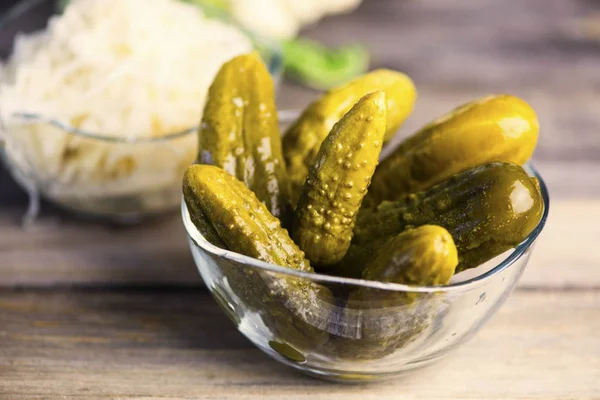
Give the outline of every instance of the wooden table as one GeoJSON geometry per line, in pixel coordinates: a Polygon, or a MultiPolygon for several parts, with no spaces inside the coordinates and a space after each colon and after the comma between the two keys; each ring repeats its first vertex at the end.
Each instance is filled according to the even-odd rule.
{"type": "MultiPolygon", "coordinates": [[[[296,399],[600,399],[600,79],[600,43],[595,14],[600,8],[594,1],[534,0],[368,0],[354,15],[333,18],[307,31],[308,35],[335,44],[358,39],[372,49],[374,66],[392,67],[408,72],[416,81],[420,94],[416,111],[403,134],[452,107],[477,96],[500,91],[524,96],[538,110],[543,126],[534,160],[550,186],[552,200],[550,219],[520,285],[500,311],[474,339],[438,366],[396,381],[366,386],[340,386],[307,378],[277,364],[252,347],[223,316],[201,284],[187,248],[178,215],[132,227],[113,227],[76,220],[47,206],[38,224],[28,231],[20,230],[19,219],[25,209],[25,197],[3,172],[0,179],[0,399],[90,398],[147,399],[203,398],[296,399]]],[[[281,107],[298,107],[309,101],[313,92],[287,83],[281,90],[281,107]]]]}

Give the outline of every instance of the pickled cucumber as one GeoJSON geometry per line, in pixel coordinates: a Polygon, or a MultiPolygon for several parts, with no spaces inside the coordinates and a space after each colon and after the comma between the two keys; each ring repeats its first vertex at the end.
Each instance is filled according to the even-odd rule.
{"type": "MultiPolygon", "coordinates": [[[[363,286],[351,293],[346,304],[343,321],[347,326],[361,327],[349,335],[332,339],[331,345],[340,357],[355,359],[377,359],[409,344],[415,339],[428,327],[438,301],[433,293],[425,293],[377,289],[363,286]]],[[[403,284],[414,286],[430,286],[448,284],[458,263],[457,249],[449,232],[442,227],[430,225],[425,225],[414,229],[409,229],[388,240],[381,248],[375,257],[367,264],[362,273],[362,279],[403,284]]]]}
{"type": "Polygon", "coordinates": [[[294,215],[292,237],[311,262],[324,266],[336,263],[342,259],[349,247],[356,216],[378,161],[386,126],[386,115],[385,92],[378,91],[362,98],[334,127],[323,143],[306,180],[303,191],[294,215]]]}
{"type": "Polygon", "coordinates": [[[335,271],[340,274],[359,277],[366,262],[387,240],[408,228],[429,224],[442,226],[450,232],[458,249],[459,263],[456,272],[477,266],[522,242],[537,226],[543,213],[543,200],[535,182],[520,166],[510,163],[497,162],[486,164],[456,175],[426,191],[408,195],[401,200],[383,203],[375,209],[362,209],[358,216],[350,249],[335,271]]]}
{"type": "MultiPolygon", "coordinates": [[[[405,284],[415,286],[431,286],[447,284],[453,275],[458,262],[457,250],[452,237],[448,231],[440,226],[430,225],[425,225],[412,229],[406,230],[387,241],[381,248],[373,260],[367,263],[360,278],[367,280],[405,284]]],[[[398,293],[383,290],[379,292],[382,298],[398,293]]],[[[361,297],[359,289],[355,297],[361,297]]]]}
{"type": "Polygon", "coordinates": [[[386,92],[387,114],[387,126],[384,141],[390,140],[411,112],[416,98],[416,89],[409,77],[399,72],[383,69],[373,71],[342,86],[328,91],[320,98],[309,105],[298,119],[288,130],[283,139],[283,151],[290,180],[292,204],[296,204],[301,192],[310,167],[317,155],[321,144],[336,122],[351,109],[354,104],[365,95],[375,91],[380,90],[386,92]]]}
{"type": "MultiPolygon", "coordinates": [[[[304,272],[313,272],[312,268],[302,252],[289,237],[287,231],[281,227],[279,222],[243,183],[218,167],[206,165],[193,165],[185,173],[183,188],[185,199],[191,213],[200,210],[224,244],[232,251],[270,263],[304,272]]],[[[279,341],[285,341],[297,348],[318,345],[327,340],[328,334],[316,326],[326,320],[332,302],[330,293],[325,287],[308,280],[285,275],[278,275],[252,267],[232,264],[221,266],[234,293],[242,298],[245,305],[260,313],[266,324],[277,331],[273,333],[279,341]]]]}
{"type": "Polygon", "coordinates": [[[270,212],[277,217],[284,219],[290,210],[289,193],[289,184],[282,155],[281,141],[277,113],[274,100],[274,88],[270,74],[257,53],[250,53],[236,57],[222,66],[209,89],[199,133],[199,163],[216,165],[245,183],[267,207],[270,212]]]}
{"type": "Polygon", "coordinates": [[[535,112],[524,100],[510,95],[492,95],[468,103],[435,120],[404,141],[393,153],[383,160],[374,175],[371,187],[365,201],[365,205],[374,206],[385,200],[395,200],[406,194],[427,189],[455,174],[488,162],[500,161],[511,162],[522,165],[531,157],[538,139],[539,125],[535,112]]]}

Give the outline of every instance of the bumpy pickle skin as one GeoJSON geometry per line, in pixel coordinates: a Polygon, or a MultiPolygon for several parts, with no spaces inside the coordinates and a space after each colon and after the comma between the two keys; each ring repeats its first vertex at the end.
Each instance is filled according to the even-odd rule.
{"type": "Polygon", "coordinates": [[[323,266],[331,265],[340,261],[349,247],[356,217],[378,161],[386,126],[386,111],[385,92],[378,91],[364,96],[333,128],[331,132],[323,142],[307,178],[294,215],[292,237],[311,262],[323,266]]]}
{"type": "MultiPolygon", "coordinates": [[[[332,346],[341,357],[355,359],[377,359],[411,343],[429,326],[432,313],[439,301],[431,293],[385,290],[361,287],[351,293],[347,301],[343,322],[349,326],[356,326],[355,330],[349,329],[348,337],[335,337],[332,341],[332,346]]],[[[458,263],[457,249],[449,232],[442,227],[431,225],[426,225],[413,229],[409,229],[388,240],[363,270],[361,278],[374,281],[398,283],[413,286],[431,286],[447,284],[450,280],[458,263]]]]}
{"type": "MultiPolygon", "coordinates": [[[[240,181],[218,167],[207,165],[193,165],[185,173],[183,187],[185,199],[191,213],[197,210],[201,211],[218,236],[229,250],[270,263],[305,272],[313,272],[312,268],[302,252],[290,238],[286,230],[281,227],[280,221],[269,212],[264,204],[240,181]]],[[[260,313],[264,321],[272,330],[277,341],[288,343],[295,348],[304,349],[318,346],[326,341],[328,337],[326,332],[316,326],[327,320],[331,294],[325,287],[307,280],[283,275],[275,275],[249,267],[234,264],[221,267],[231,288],[243,301],[246,306],[260,313]]]]}
{"type": "Polygon", "coordinates": [[[275,106],[273,81],[267,69],[256,52],[234,57],[222,66],[209,89],[199,133],[199,163],[216,165],[245,183],[267,207],[274,216],[284,219],[291,210],[289,199],[289,184],[283,159],[277,111],[275,106]]]}
{"type": "Polygon", "coordinates": [[[492,95],[468,103],[431,122],[406,140],[380,164],[373,177],[372,184],[364,204],[373,207],[386,200],[395,200],[406,194],[424,190],[456,174],[485,163],[497,161],[511,162],[522,165],[531,157],[537,144],[539,125],[536,114],[529,104],[520,98],[508,95],[492,95]]]}
{"type": "Polygon", "coordinates": [[[309,105],[298,119],[287,131],[283,139],[283,150],[291,186],[291,194],[292,204],[296,204],[301,192],[310,167],[317,155],[321,144],[336,122],[351,109],[356,102],[367,94],[380,90],[386,92],[387,114],[387,126],[384,142],[390,140],[412,111],[417,95],[415,85],[409,77],[399,72],[383,69],[379,69],[366,74],[344,85],[326,92],[323,96],[309,105]]]}
{"type": "Polygon", "coordinates": [[[537,226],[542,216],[544,204],[535,180],[528,176],[522,167],[512,163],[494,162],[477,167],[456,175],[426,191],[408,195],[401,200],[384,202],[374,209],[362,209],[357,218],[353,239],[348,253],[337,267],[335,272],[347,276],[359,277],[370,255],[382,246],[385,241],[408,228],[429,224],[442,226],[450,232],[458,249],[459,261],[456,272],[476,267],[522,242],[537,226]]]}

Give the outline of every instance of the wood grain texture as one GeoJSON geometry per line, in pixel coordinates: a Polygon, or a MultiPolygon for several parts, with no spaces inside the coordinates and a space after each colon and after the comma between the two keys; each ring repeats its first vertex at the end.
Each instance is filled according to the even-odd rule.
{"type": "Polygon", "coordinates": [[[190,290],[182,292],[127,292],[79,291],[44,291],[0,291],[0,399],[57,398],[144,398],[153,399],[198,398],[215,399],[236,398],[259,399],[269,398],[304,399],[398,399],[449,399],[599,399],[600,392],[600,291],[517,291],[499,312],[475,338],[439,365],[392,382],[363,386],[346,386],[330,384],[304,377],[280,365],[252,347],[221,313],[207,294],[190,290]]]}
{"type": "Polygon", "coordinates": [[[593,202],[583,201],[565,201],[551,203],[550,213],[546,227],[538,239],[527,268],[520,282],[521,285],[532,288],[557,288],[561,289],[570,288],[600,288],[600,253],[595,250],[600,242],[600,201],[593,202]]]}
{"type": "MultiPolygon", "coordinates": [[[[147,286],[152,285],[200,285],[201,281],[190,254],[179,215],[134,227],[108,227],[67,218],[61,222],[51,219],[42,219],[31,231],[22,231],[9,221],[12,216],[0,216],[0,286],[40,286],[85,284],[98,286],[109,285],[147,286]]],[[[585,288],[600,287],[600,253],[593,250],[597,246],[600,235],[600,200],[559,200],[552,203],[548,223],[538,242],[522,281],[525,286],[547,288],[581,287],[585,288]]]]}
{"type": "Polygon", "coordinates": [[[0,215],[0,286],[79,284],[109,285],[114,284],[198,284],[200,280],[189,250],[181,218],[177,213],[163,219],[129,227],[119,227],[81,221],[65,215],[60,218],[54,215],[41,218],[35,225],[26,230],[21,229],[15,215],[9,212],[0,215]]]}

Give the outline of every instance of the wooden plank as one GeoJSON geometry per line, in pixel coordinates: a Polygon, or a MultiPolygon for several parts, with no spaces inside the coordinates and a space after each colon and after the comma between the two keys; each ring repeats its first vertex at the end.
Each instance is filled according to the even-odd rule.
{"type": "MultiPolygon", "coordinates": [[[[201,281],[191,257],[179,216],[175,216],[133,227],[112,227],[79,221],[71,218],[66,218],[60,223],[48,218],[43,219],[30,231],[22,231],[9,222],[11,216],[0,214],[0,286],[45,286],[57,284],[70,285],[80,284],[95,285],[200,285],[201,281]]],[[[552,203],[549,221],[540,238],[522,282],[525,286],[561,288],[569,286],[582,287],[600,287],[600,253],[593,251],[600,236],[600,201],[574,200],[559,200],[552,203]]]]}
{"type": "Polygon", "coordinates": [[[180,215],[175,213],[169,217],[135,226],[118,227],[82,221],[66,216],[58,220],[53,216],[43,217],[31,228],[24,230],[14,221],[13,214],[0,216],[0,282],[0,286],[71,284],[172,284],[200,284],[200,279],[190,253],[180,215]]]}
{"type": "Polygon", "coordinates": [[[393,381],[375,385],[353,386],[334,385],[307,378],[281,366],[250,346],[221,313],[207,294],[190,290],[181,292],[142,292],[64,291],[41,290],[37,291],[0,291],[0,398],[14,399],[27,398],[120,398],[174,399],[179,398],[220,399],[224,398],[349,399],[397,399],[401,393],[403,399],[545,399],[599,399],[600,392],[600,291],[517,291],[500,311],[474,339],[439,365],[393,381]]]}
{"type": "Polygon", "coordinates": [[[542,175],[549,189],[553,205],[557,201],[576,199],[580,200],[585,199],[600,199],[600,163],[589,161],[577,162],[563,161],[543,161],[541,162],[535,162],[535,166],[542,175]]]}
{"type": "Polygon", "coordinates": [[[558,201],[551,204],[549,217],[546,228],[542,233],[533,252],[529,264],[519,284],[529,287],[544,288],[600,288],[600,253],[595,250],[599,243],[600,231],[600,202],[574,201],[558,201]]]}

